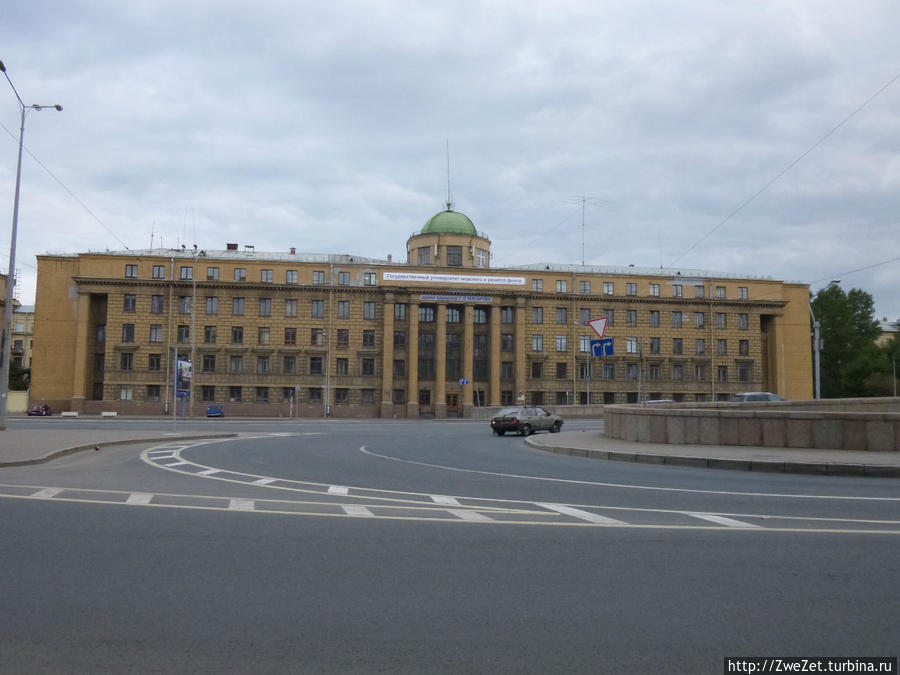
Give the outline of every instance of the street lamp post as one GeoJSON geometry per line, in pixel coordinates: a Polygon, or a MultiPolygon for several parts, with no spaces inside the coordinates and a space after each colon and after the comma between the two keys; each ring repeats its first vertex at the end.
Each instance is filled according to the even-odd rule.
{"type": "Polygon", "coordinates": [[[2,354],[0,354],[0,430],[5,430],[7,426],[9,379],[9,365],[11,349],[11,341],[12,315],[15,281],[15,264],[19,199],[24,130],[27,111],[49,108],[62,112],[62,105],[42,105],[34,104],[26,106],[19,95],[8,75],[4,64],[0,60],[0,68],[10,85],[17,99],[20,109],[21,122],[20,127],[16,180],[15,188],[8,273],[2,332],[2,354]]]}

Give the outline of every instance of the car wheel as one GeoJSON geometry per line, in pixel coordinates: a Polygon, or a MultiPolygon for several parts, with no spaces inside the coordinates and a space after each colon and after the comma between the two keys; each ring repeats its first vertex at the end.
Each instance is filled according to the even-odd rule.
{"type": "Polygon", "coordinates": [[[560,432],[561,426],[561,422],[557,421],[555,422],[554,422],[550,430],[551,433],[556,433],[560,432]]]}
{"type": "Polygon", "coordinates": [[[522,436],[530,436],[533,432],[531,425],[527,424],[526,424],[521,427],[521,432],[520,432],[522,436]]]}

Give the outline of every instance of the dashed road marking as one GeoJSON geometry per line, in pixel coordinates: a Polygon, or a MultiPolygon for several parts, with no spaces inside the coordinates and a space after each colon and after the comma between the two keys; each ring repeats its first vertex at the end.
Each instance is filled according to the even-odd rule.
{"type": "Polygon", "coordinates": [[[228,508],[231,510],[238,510],[251,511],[255,510],[255,501],[246,499],[230,499],[228,508]]]}
{"type": "Polygon", "coordinates": [[[131,493],[126,500],[126,504],[135,505],[149,505],[151,502],[154,496],[153,494],[145,493],[131,493]]]}
{"type": "Polygon", "coordinates": [[[685,514],[693,517],[733,528],[760,528],[762,526],[712,514],[694,513],[687,513],[685,514]]]}
{"type": "Polygon", "coordinates": [[[335,486],[333,485],[328,488],[327,493],[335,495],[340,495],[345,496],[349,494],[349,488],[344,486],[335,486]]]}
{"type": "Polygon", "coordinates": [[[222,470],[220,469],[210,468],[212,469],[208,469],[201,471],[197,472],[198,474],[199,475],[208,476],[217,474],[222,472],[222,470]]]}
{"type": "Polygon", "coordinates": [[[612,525],[627,525],[627,523],[597,514],[574,508],[565,505],[549,503],[538,503],[537,505],[562,514],[567,515],[594,523],[612,525]]]}
{"type": "Polygon", "coordinates": [[[494,519],[479,512],[462,509],[448,509],[448,512],[460,519],[468,521],[489,522],[495,522],[494,519]]]}
{"type": "Polygon", "coordinates": [[[354,516],[373,517],[374,515],[372,511],[367,507],[358,505],[342,505],[341,507],[346,514],[350,516],[354,516]]]}
{"type": "Polygon", "coordinates": [[[45,499],[52,498],[65,490],[58,488],[45,488],[34,493],[30,495],[32,497],[45,499]]]}
{"type": "Polygon", "coordinates": [[[278,479],[270,478],[263,478],[252,482],[253,485],[266,486],[276,482],[278,479]]]}
{"type": "Polygon", "coordinates": [[[437,495],[432,495],[431,498],[436,504],[439,504],[451,506],[460,506],[460,502],[454,497],[437,495]]]}

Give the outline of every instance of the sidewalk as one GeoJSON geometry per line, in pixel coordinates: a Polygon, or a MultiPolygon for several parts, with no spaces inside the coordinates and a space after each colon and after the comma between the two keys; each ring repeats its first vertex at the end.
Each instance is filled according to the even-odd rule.
{"type": "Polygon", "coordinates": [[[145,430],[141,431],[117,430],[66,430],[32,429],[8,429],[0,432],[0,468],[43,463],[76,452],[112,445],[163,442],[170,440],[181,440],[234,437],[235,433],[183,432],[145,430]]]}
{"type": "Polygon", "coordinates": [[[527,438],[526,443],[532,447],[548,452],[618,461],[739,470],[853,476],[900,477],[900,452],[871,452],[744,446],[680,445],[635,442],[608,438],[600,431],[586,430],[553,434],[539,434],[527,438]]]}

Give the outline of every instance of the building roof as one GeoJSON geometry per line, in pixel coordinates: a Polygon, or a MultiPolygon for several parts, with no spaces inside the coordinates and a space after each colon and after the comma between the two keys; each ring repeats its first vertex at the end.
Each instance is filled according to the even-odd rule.
{"type": "Polygon", "coordinates": [[[448,202],[447,209],[436,214],[426,222],[422,229],[421,234],[461,234],[465,235],[478,236],[478,233],[473,223],[466,215],[452,210],[452,205],[448,202]]]}

